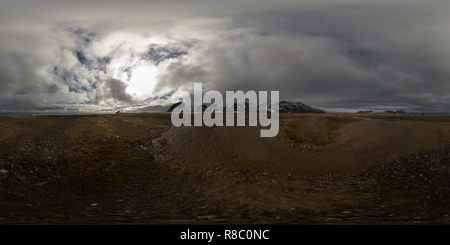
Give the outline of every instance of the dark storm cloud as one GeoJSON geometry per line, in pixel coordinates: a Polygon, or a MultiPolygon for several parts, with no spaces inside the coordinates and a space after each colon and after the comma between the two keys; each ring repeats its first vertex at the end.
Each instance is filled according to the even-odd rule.
{"type": "Polygon", "coordinates": [[[184,90],[192,92],[194,82],[202,82],[204,91],[217,90],[223,93],[228,90],[280,91],[280,99],[300,101],[313,107],[354,109],[367,108],[427,108],[448,110],[450,106],[450,19],[447,12],[450,3],[435,0],[427,2],[395,0],[391,1],[321,0],[312,2],[294,1],[201,1],[107,1],[59,1],[42,0],[38,1],[5,1],[0,8],[0,110],[57,107],[61,101],[103,110],[109,107],[149,104],[139,107],[143,110],[167,108],[170,104],[169,92],[184,90]],[[158,68],[157,82],[151,94],[139,98],[125,89],[145,85],[135,73],[141,68],[152,65],[158,68]]]}
{"type": "Polygon", "coordinates": [[[437,28],[429,28],[430,24],[440,23],[444,28],[442,12],[437,11],[433,17],[428,9],[423,10],[402,5],[387,6],[329,6],[303,9],[301,8],[278,11],[255,12],[236,17],[233,21],[235,27],[252,30],[238,37],[223,40],[222,45],[210,45],[208,49],[202,50],[195,54],[202,58],[203,63],[194,64],[181,62],[173,63],[161,78],[164,84],[190,83],[191,88],[194,80],[208,84],[207,88],[221,91],[242,89],[263,90],[279,90],[283,100],[299,100],[312,105],[326,107],[355,108],[376,106],[412,108],[420,105],[435,109],[448,109],[449,73],[444,64],[449,65],[449,53],[445,48],[448,42],[437,28]]]}
{"type": "Polygon", "coordinates": [[[95,100],[102,102],[110,106],[116,106],[121,104],[131,105],[136,102],[134,101],[132,96],[127,93],[126,90],[127,85],[123,82],[119,80],[110,78],[101,82],[95,92],[95,100]]]}

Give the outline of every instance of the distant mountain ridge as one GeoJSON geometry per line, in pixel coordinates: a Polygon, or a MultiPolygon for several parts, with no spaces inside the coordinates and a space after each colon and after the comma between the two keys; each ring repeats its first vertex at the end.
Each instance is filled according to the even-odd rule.
{"type": "Polygon", "coordinates": [[[181,102],[179,102],[174,104],[168,109],[167,113],[168,112],[172,112],[175,108],[181,104],[183,103],[181,102]]]}
{"type": "Polygon", "coordinates": [[[385,110],[386,113],[407,113],[405,111],[401,110],[385,110]]]}
{"type": "MultiPolygon", "coordinates": [[[[300,102],[292,102],[282,101],[278,103],[279,107],[279,112],[282,113],[326,113],[324,110],[313,108],[300,102]]],[[[245,102],[243,105],[235,103],[233,107],[234,107],[234,111],[237,111],[238,109],[243,107],[245,112],[249,111],[250,106],[248,102],[245,102]]],[[[181,102],[173,104],[169,109],[168,112],[171,112],[175,108],[181,104],[181,102]]],[[[271,104],[270,104],[265,108],[255,108],[259,110],[264,110],[271,111],[271,104]]],[[[207,107],[207,106],[203,104],[201,108],[204,112],[207,107]]],[[[225,106],[221,107],[222,111],[226,111],[226,107],[225,106]]],[[[196,111],[200,111],[200,107],[193,110],[196,111]]]]}
{"type": "MultiPolygon", "coordinates": [[[[325,113],[325,111],[320,109],[313,108],[300,102],[292,102],[283,101],[279,102],[279,112],[282,113],[325,113]]],[[[270,106],[269,104],[268,109],[271,109],[271,105],[270,106]]]]}

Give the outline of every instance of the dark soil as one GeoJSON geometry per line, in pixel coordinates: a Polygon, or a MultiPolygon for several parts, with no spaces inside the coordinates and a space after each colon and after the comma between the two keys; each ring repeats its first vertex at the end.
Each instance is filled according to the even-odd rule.
{"type": "MultiPolygon", "coordinates": [[[[450,223],[450,210],[447,205],[450,199],[450,144],[446,138],[429,149],[388,160],[380,159],[356,171],[338,175],[332,174],[311,176],[250,169],[239,171],[223,168],[209,169],[187,167],[180,164],[159,161],[157,155],[171,146],[159,141],[157,146],[152,142],[171,127],[170,113],[151,113],[147,114],[134,114],[75,116],[2,117],[0,122],[20,125],[23,129],[0,141],[0,222],[5,224],[42,223],[90,223],[95,224],[112,223],[169,224],[202,223],[278,223],[307,224],[322,223],[326,224],[357,223],[450,223]],[[265,204],[264,196],[273,193],[274,197],[268,195],[267,204],[278,195],[280,204],[286,199],[286,205],[265,204]],[[217,190],[218,186],[235,193],[236,197],[217,190]]],[[[320,139],[330,138],[336,126],[356,120],[328,117],[317,135],[320,139]]],[[[316,140],[313,135],[305,134],[308,139],[316,140]]]]}

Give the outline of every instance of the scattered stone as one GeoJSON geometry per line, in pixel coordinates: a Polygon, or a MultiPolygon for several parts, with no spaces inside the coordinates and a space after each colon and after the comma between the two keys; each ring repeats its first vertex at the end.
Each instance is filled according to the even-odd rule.
{"type": "Polygon", "coordinates": [[[217,216],[215,215],[207,215],[205,216],[200,216],[197,218],[201,219],[205,219],[212,220],[217,218],[217,216]]]}

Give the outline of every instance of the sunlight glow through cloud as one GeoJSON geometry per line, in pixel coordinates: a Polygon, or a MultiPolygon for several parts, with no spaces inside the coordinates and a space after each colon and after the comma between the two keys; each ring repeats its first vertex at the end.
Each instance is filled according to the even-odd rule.
{"type": "Polygon", "coordinates": [[[116,33],[108,37],[104,42],[104,46],[109,47],[109,51],[98,52],[106,54],[113,51],[114,51],[121,56],[114,58],[109,65],[109,69],[108,73],[112,75],[113,78],[118,79],[128,85],[126,91],[129,94],[137,99],[144,99],[152,95],[152,91],[157,82],[158,68],[150,61],[144,61],[140,59],[141,55],[148,51],[148,46],[156,44],[165,44],[168,42],[161,39],[153,37],[151,38],[144,38],[135,34],[125,33],[116,33]]]}
{"type": "Polygon", "coordinates": [[[131,95],[135,95],[140,98],[142,98],[145,96],[151,96],[151,93],[156,84],[156,77],[158,72],[156,67],[152,65],[144,64],[134,69],[132,73],[131,79],[128,81],[123,81],[129,85],[125,91],[131,95]]]}

